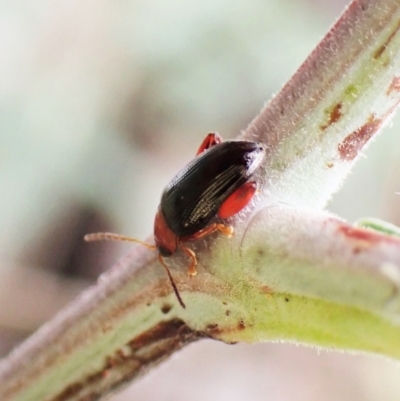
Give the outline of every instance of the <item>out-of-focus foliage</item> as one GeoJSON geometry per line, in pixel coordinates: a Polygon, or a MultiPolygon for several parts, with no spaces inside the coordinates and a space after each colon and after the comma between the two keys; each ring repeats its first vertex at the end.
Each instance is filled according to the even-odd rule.
{"type": "MultiPolygon", "coordinates": [[[[43,0],[30,3],[19,1],[0,4],[0,290],[0,350],[3,354],[51,316],[129,248],[124,245],[82,243],[84,233],[100,230],[113,230],[143,238],[151,233],[153,218],[162,188],[179,168],[191,158],[205,133],[216,129],[225,137],[234,137],[248,124],[262,106],[294,72],[339,13],[345,2],[326,1],[232,1],[219,0],[188,3],[176,0],[150,2],[75,1],[52,2],[43,0]]],[[[116,398],[121,401],[133,398],[188,400],[206,399],[303,400],[397,400],[399,390],[397,366],[374,358],[332,354],[317,355],[317,351],[273,344],[231,347],[205,341],[191,347],[116,398]]],[[[331,204],[331,210],[350,220],[369,214],[400,223],[399,195],[398,140],[387,130],[368,151],[368,158],[359,162],[353,175],[331,204]]]]}

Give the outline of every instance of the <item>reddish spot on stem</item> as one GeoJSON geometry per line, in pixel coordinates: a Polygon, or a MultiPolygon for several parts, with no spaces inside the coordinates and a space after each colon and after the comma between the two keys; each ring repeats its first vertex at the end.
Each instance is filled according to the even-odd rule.
{"type": "Polygon", "coordinates": [[[321,129],[324,130],[334,123],[335,123],[341,118],[342,114],[341,110],[342,106],[342,103],[337,103],[330,112],[328,121],[326,125],[321,126],[321,129]]]}
{"type": "Polygon", "coordinates": [[[379,242],[382,240],[380,235],[372,231],[355,227],[354,227],[347,225],[340,225],[338,230],[347,237],[358,241],[362,241],[367,242],[371,244],[379,242]]]}
{"type": "Polygon", "coordinates": [[[338,231],[347,238],[352,241],[355,245],[353,249],[354,253],[357,254],[364,250],[376,245],[383,243],[394,244],[398,246],[400,245],[400,241],[393,237],[366,229],[354,227],[349,225],[340,224],[338,227],[338,231]]]}
{"type": "Polygon", "coordinates": [[[400,77],[397,77],[395,76],[392,81],[387,91],[387,95],[389,95],[393,92],[399,92],[400,90],[400,77]]]}
{"type": "Polygon", "coordinates": [[[265,294],[269,296],[272,295],[273,295],[274,292],[272,288],[266,285],[265,285],[261,287],[261,291],[265,294]]]}
{"type": "Polygon", "coordinates": [[[380,47],[377,50],[373,55],[374,59],[377,59],[381,57],[383,53],[387,48],[389,44],[396,34],[400,28],[400,22],[399,22],[392,33],[389,36],[385,43],[380,47]]]}
{"type": "Polygon", "coordinates": [[[338,149],[339,153],[341,159],[347,161],[352,161],[356,157],[358,153],[366,143],[372,136],[380,127],[383,121],[379,119],[375,119],[372,114],[369,121],[364,125],[353,132],[349,135],[338,145],[338,149]]]}

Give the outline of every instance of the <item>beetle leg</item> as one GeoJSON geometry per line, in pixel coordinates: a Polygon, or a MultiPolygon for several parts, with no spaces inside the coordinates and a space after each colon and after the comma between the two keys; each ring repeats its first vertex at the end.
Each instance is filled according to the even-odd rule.
{"type": "Polygon", "coordinates": [[[158,254],[158,259],[160,263],[165,269],[167,273],[169,280],[176,296],[180,304],[183,308],[187,308],[186,307],[182,299],[175,283],[172,276],[170,271],[168,267],[164,262],[161,254],[158,254]]]}
{"type": "Polygon", "coordinates": [[[250,201],[254,195],[257,189],[257,184],[251,181],[245,183],[231,194],[222,204],[217,214],[221,219],[226,219],[236,214],[246,206],[250,201]]]}
{"type": "Polygon", "coordinates": [[[215,145],[222,142],[223,140],[221,136],[216,132],[210,132],[203,141],[196,154],[196,156],[215,145]]]}
{"type": "Polygon", "coordinates": [[[180,242],[182,246],[182,242],[191,241],[197,240],[209,235],[210,235],[216,231],[219,231],[229,238],[230,237],[232,237],[234,231],[233,227],[224,225],[225,224],[218,223],[214,223],[198,231],[192,235],[185,237],[182,238],[180,242]]]}
{"type": "Polygon", "coordinates": [[[184,252],[192,259],[191,263],[188,269],[189,276],[195,276],[197,273],[196,265],[197,267],[197,259],[195,253],[190,249],[183,245],[183,241],[193,241],[202,238],[211,234],[215,232],[215,231],[219,231],[228,237],[232,236],[234,231],[233,227],[218,223],[214,223],[190,236],[183,238],[179,240],[179,244],[184,252]]]}
{"type": "Polygon", "coordinates": [[[197,259],[195,253],[190,249],[183,245],[181,241],[179,241],[179,244],[184,252],[191,258],[191,263],[188,269],[188,275],[192,277],[196,275],[197,275],[197,268],[196,270],[197,263],[197,259]]]}

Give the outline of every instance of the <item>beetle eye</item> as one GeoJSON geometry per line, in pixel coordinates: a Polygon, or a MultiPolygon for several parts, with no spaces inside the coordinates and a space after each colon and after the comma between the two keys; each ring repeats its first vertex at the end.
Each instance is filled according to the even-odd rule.
{"type": "Polygon", "coordinates": [[[161,256],[166,257],[168,257],[172,255],[172,252],[169,250],[163,247],[158,246],[158,250],[161,256]]]}

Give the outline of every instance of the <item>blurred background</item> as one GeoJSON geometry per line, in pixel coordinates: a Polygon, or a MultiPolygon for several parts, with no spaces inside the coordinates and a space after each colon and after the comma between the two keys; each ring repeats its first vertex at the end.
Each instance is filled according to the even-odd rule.
{"type": "MultiPolygon", "coordinates": [[[[115,231],[141,238],[151,235],[154,215],[162,189],[172,176],[193,156],[206,133],[217,130],[226,138],[235,137],[255,116],[263,105],[291,76],[336,19],[346,4],[347,0],[206,0],[190,3],[179,0],[155,0],[151,2],[136,0],[0,1],[0,355],[4,355],[95,280],[98,275],[129,250],[129,246],[110,243],[86,244],[81,240],[85,233],[102,230],[115,231]]],[[[334,400],[398,400],[400,392],[399,370],[396,363],[375,356],[348,355],[282,344],[227,345],[205,340],[188,347],[113,398],[118,401],[137,400],[267,400],[271,401],[334,400]]],[[[350,221],[367,216],[376,216],[400,225],[400,200],[399,137],[400,121],[398,117],[367,150],[342,189],[328,206],[331,211],[350,221]]]]}

